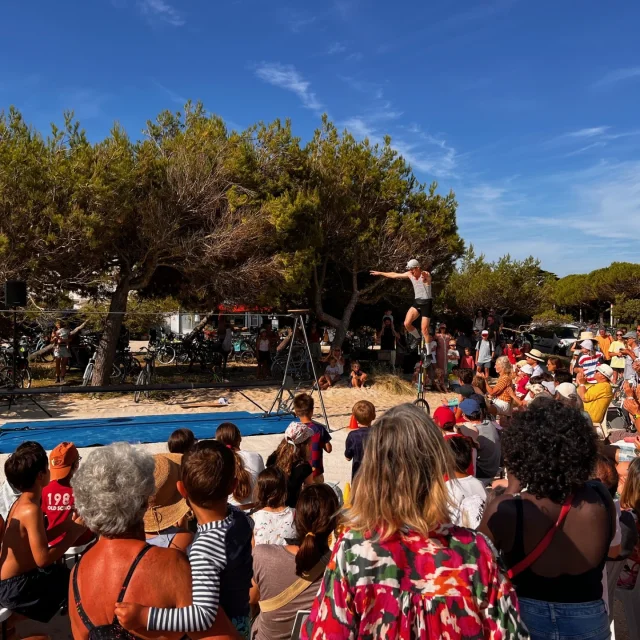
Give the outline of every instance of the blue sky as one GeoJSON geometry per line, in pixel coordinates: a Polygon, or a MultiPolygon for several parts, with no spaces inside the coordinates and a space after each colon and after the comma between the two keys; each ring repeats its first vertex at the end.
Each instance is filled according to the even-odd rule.
{"type": "Polygon", "coordinates": [[[202,100],[208,109],[223,116],[231,127],[242,128],[258,120],[292,117],[295,132],[307,141],[325,111],[341,127],[348,127],[356,136],[378,140],[387,132],[423,182],[437,180],[441,191],[455,190],[459,202],[458,221],[463,238],[492,260],[508,252],[520,259],[532,254],[542,260],[542,266],[561,275],[592,270],[616,260],[638,261],[640,254],[640,6],[637,2],[497,0],[422,1],[336,0],[297,2],[246,0],[64,0],[60,2],[4,3],[0,44],[0,109],[15,104],[36,127],[45,128],[71,107],[93,139],[105,135],[116,119],[136,138],[147,120],[164,108],[179,109],[186,99],[202,100]]]}

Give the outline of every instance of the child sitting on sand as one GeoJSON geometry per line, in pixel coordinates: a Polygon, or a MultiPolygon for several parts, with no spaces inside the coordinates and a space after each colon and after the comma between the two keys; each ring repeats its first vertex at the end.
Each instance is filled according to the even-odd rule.
{"type": "Polygon", "coordinates": [[[319,379],[318,383],[321,390],[325,390],[334,385],[340,378],[340,370],[338,366],[338,362],[336,358],[332,356],[329,360],[329,364],[325,370],[325,374],[319,379]]]}
{"type": "Polygon", "coordinates": [[[233,453],[223,444],[214,440],[200,441],[182,460],[182,480],[177,483],[179,492],[187,499],[197,519],[198,530],[188,554],[192,572],[193,605],[180,608],[156,608],[128,602],[117,603],[115,612],[121,625],[132,632],[138,629],[187,633],[204,631],[211,628],[216,619],[220,604],[242,638],[248,638],[250,629],[249,606],[249,592],[252,574],[252,529],[248,517],[240,510],[227,504],[227,496],[232,493],[235,480],[235,462],[233,453]]]}
{"type": "Polygon", "coordinates": [[[366,381],[368,376],[361,370],[361,366],[358,360],[354,360],[351,364],[351,370],[349,384],[350,388],[360,388],[364,387],[366,381]]]}

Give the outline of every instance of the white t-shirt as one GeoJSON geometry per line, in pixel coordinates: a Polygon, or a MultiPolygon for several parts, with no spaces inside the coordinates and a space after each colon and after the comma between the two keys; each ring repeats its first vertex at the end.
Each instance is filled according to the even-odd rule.
{"type": "Polygon", "coordinates": [[[449,495],[456,508],[450,507],[450,512],[452,523],[456,525],[476,529],[479,525],[482,519],[486,498],[486,492],[484,486],[477,478],[470,476],[448,480],[446,483],[449,495]]]}
{"type": "Polygon", "coordinates": [[[327,366],[325,370],[325,375],[330,378],[333,379],[339,377],[340,377],[341,373],[340,369],[337,365],[333,367],[331,366],[327,366]]]}
{"type": "Polygon", "coordinates": [[[242,502],[238,502],[231,496],[229,496],[228,502],[233,505],[237,506],[241,504],[250,504],[254,501],[253,492],[259,473],[264,470],[265,467],[263,457],[258,453],[239,449],[238,454],[242,458],[245,468],[249,473],[251,477],[251,484],[252,488],[250,496],[242,502]]]}
{"type": "Polygon", "coordinates": [[[287,506],[283,511],[277,512],[262,510],[257,511],[251,516],[255,524],[254,529],[255,544],[269,544],[284,545],[288,544],[287,539],[290,540],[297,538],[297,533],[294,525],[295,509],[287,506]]]}

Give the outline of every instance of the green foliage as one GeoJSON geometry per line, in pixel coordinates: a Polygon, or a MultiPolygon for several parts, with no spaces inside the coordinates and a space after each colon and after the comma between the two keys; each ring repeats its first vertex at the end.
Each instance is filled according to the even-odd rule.
{"type": "Polygon", "coordinates": [[[614,316],[621,322],[632,323],[636,323],[640,322],[640,298],[629,299],[623,294],[616,296],[614,304],[614,316]]]}
{"type": "Polygon", "coordinates": [[[495,308],[504,315],[518,313],[524,315],[535,315],[545,302],[547,288],[554,279],[553,274],[543,271],[538,260],[531,256],[519,262],[507,255],[494,262],[488,262],[482,254],[477,256],[471,245],[448,280],[444,296],[448,308],[472,317],[478,309],[495,308]]]}
{"type": "Polygon", "coordinates": [[[573,317],[569,314],[563,314],[553,309],[547,309],[533,315],[532,319],[532,323],[539,324],[562,324],[571,323],[575,321],[573,317]]]}

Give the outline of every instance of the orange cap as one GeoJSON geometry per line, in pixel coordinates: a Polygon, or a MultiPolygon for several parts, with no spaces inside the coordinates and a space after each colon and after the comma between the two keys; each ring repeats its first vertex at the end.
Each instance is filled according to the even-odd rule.
{"type": "Polygon", "coordinates": [[[50,455],[50,471],[52,480],[58,480],[68,476],[74,464],[79,458],[79,454],[75,444],[68,442],[62,442],[53,449],[50,455]]]}

